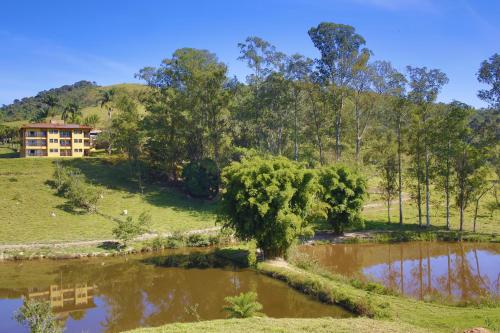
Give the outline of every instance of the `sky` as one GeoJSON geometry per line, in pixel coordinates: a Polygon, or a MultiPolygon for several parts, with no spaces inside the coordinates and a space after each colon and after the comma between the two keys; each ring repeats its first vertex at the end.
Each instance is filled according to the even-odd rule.
{"type": "Polygon", "coordinates": [[[244,62],[237,60],[239,53],[237,44],[249,36],[258,36],[268,41],[287,54],[298,53],[314,58],[319,56],[307,33],[310,28],[322,22],[332,22],[352,25],[367,41],[366,46],[373,51],[372,60],[388,60],[402,72],[408,65],[442,69],[450,79],[437,100],[444,102],[458,100],[477,107],[486,106],[477,96],[477,90],[486,88],[477,82],[476,75],[481,62],[500,50],[500,0],[257,0],[247,1],[227,0],[213,1],[123,0],[44,0],[0,0],[0,105],[11,103],[14,99],[34,95],[40,91],[83,80],[94,81],[101,85],[138,81],[133,76],[144,66],[157,66],[178,48],[190,47],[210,50],[228,65],[230,74],[244,80],[249,71],[244,62]]]}

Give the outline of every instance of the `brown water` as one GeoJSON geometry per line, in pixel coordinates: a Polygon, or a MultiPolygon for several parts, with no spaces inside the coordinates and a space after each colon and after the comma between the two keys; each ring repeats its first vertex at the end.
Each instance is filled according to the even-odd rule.
{"type": "Polygon", "coordinates": [[[373,280],[402,293],[420,299],[436,298],[454,302],[477,300],[482,297],[500,298],[500,244],[453,243],[439,242],[408,242],[395,244],[338,244],[300,247],[302,250],[318,260],[320,264],[333,272],[353,277],[373,280]]]}
{"type": "Polygon", "coordinates": [[[270,317],[345,317],[351,315],[339,307],[322,304],[290,288],[283,283],[250,270],[222,269],[188,269],[160,267],[146,262],[142,256],[137,257],[55,261],[12,262],[0,263],[0,332],[28,332],[12,319],[12,315],[23,303],[22,297],[49,300],[54,311],[66,326],[66,332],[117,332],[142,326],[158,326],[166,323],[196,321],[196,315],[185,310],[197,308],[197,312],[202,320],[225,318],[225,314],[222,310],[225,297],[252,290],[258,292],[258,300],[263,304],[263,312],[270,317]]]}

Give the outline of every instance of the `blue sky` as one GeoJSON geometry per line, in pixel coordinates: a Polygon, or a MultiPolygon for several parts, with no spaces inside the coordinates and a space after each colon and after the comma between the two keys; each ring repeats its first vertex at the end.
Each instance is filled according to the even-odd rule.
{"type": "Polygon", "coordinates": [[[134,74],[144,66],[157,65],[177,48],[190,47],[207,49],[217,54],[220,60],[228,64],[230,73],[244,79],[248,71],[245,64],[237,60],[238,54],[237,43],[252,35],[264,38],[286,53],[298,52],[311,57],[319,56],[307,34],[307,30],[321,22],[326,21],[353,25],[367,41],[367,45],[374,53],[374,59],[390,60],[401,71],[408,65],[442,69],[449,76],[450,82],[443,90],[439,100],[447,102],[456,99],[478,107],[485,105],[475,95],[481,87],[475,76],[481,61],[500,51],[500,0],[291,0],[214,1],[93,0],[79,1],[55,0],[51,1],[1,0],[0,8],[0,105],[11,103],[14,99],[34,95],[39,91],[86,79],[102,85],[135,81],[134,74]]]}

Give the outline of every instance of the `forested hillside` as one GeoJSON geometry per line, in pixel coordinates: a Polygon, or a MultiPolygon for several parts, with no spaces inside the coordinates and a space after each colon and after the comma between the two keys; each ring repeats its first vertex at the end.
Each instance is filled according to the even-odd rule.
{"type": "Polygon", "coordinates": [[[31,119],[43,110],[53,107],[55,113],[60,114],[64,105],[77,101],[81,107],[84,107],[96,104],[99,97],[98,90],[99,86],[94,82],[84,81],[80,81],[73,84],[47,90],[39,92],[36,96],[23,98],[15,101],[11,104],[0,107],[0,120],[7,122],[10,121],[31,119]],[[57,100],[57,105],[52,104],[57,100]]]}

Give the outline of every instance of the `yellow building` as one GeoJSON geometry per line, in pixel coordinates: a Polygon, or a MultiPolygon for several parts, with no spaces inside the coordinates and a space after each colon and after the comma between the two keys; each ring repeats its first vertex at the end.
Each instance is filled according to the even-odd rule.
{"type": "Polygon", "coordinates": [[[75,124],[66,124],[62,121],[55,121],[53,120],[48,123],[36,123],[23,125],[20,130],[21,141],[21,146],[20,153],[21,157],[79,157],[88,156],[90,151],[90,135],[91,127],[75,124]]]}

